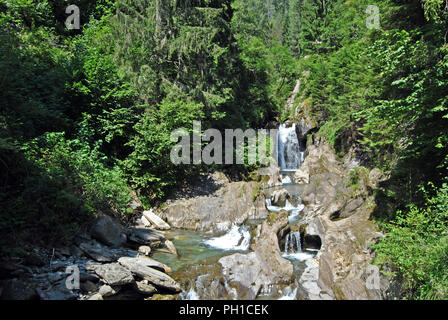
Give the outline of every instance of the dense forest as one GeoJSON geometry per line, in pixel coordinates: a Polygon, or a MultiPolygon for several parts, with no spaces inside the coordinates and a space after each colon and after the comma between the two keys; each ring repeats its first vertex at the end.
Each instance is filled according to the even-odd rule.
{"type": "Polygon", "coordinates": [[[169,159],[170,151],[176,142],[170,139],[170,133],[179,128],[191,130],[193,121],[200,120],[204,128],[267,128],[271,123],[299,117],[305,112],[318,122],[319,134],[328,140],[341,157],[355,146],[366,168],[378,167],[391,177],[377,193],[375,220],[388,236],[376,245],[378,264],[386,264],[406,283],[408,299],[448,299],[448,3],[442,0],[252,0],[74,0],[69,3],[80,8],[80,29],[66,28],[68,2],[61,0],[0,0],[0,205],[1,255],[19,254],[8,245],[29,242],[44,245],[69,241],[84,224],[102,212],[110,213],[126,221],[132,220],[132,211],[128,209],[133,193],[137,193],[147,207],[163,202],[175,190],[204,172],[221,169],[241,178],[248,178],[257,166],[175,165],[169,159]],[[300,91],[292,110],[285,111],[284,106],[297,81],[301,81],[300,91]],[[370,28],[366,25],[375,13],[372,4],[379,10],[378,27],[370,28]]]}

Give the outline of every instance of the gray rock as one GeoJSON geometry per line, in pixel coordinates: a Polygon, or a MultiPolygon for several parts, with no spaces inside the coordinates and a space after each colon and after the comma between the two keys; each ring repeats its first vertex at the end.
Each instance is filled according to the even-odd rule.
{"type": "Polygon", "coordinates": [[[175,247],[173,242],[169,240],[165,240],[165,245],[169,252],[175,256],[177,257],[178,255],[177,249],[175,247]]]}
{"type": "Polygon", "coordinates": [[[64,272],[57,272],[53,273],[49,273],[47,276],[48,279],[50,283],[54,283],[59,281],[66,277],[68,275],[64,272]]]}
{"type": "Polygon", "coordinates": [[[103,296],[101,294],[97,293],[93,295],[87,300],[103,300],[103,296]]]}
{"type": "MultiPolygon", "coordinates": [[[[350,167],[343,167],[344,160],[340,161],[328,143],[321,139],[315,143],[309,145],[307,149],[307,156],[300,170],[310,174],[310,182],[305,188],[302,194],[302,200],[305,207],[301,220],[306,224],[304,240],[321,239],[322,246],[317,256],[319,273],[318,280],[308,281],[312,277],[302,279],[308,284],[302,287],[309,298],[360,299],[378,299],[381,295],[381,290],[369,291],[366,286],[366,281],[362,278],[366,269],[372,262],[374,255],[368,246],[379,237],[378,228],[370,218],[375,206],[373,196],[365,184],[372,180],[369,185],[372,189],[377,186],[377,181],[381,179],[379,170],[374,170],[369,174],[364,170],[360,171],[362,175],[356,187],[346,182],[350,175],[350,167]],[[320,291],[318,295],[316,285],[310,283],[316,283],[320,291]]],[[[344,163],[351,163],[350,159],[346,159],[344,163]]]]}
{"type": "Polygon", "coordinates": [[[79,247],[87,256],[94,260],[98,262],[113,262],[118,260],[119,256],[107,248],[103,247],[96,242],[93,241],[89,242],[81,243],[79,247]]]}
{"type": "Polygon", "coordinates": [[[80,271],[80,281],[83,282],[89,281],[94,282],[98,282],[99,278],[97,275],[90,272],[80,271]]]}
{"type": "Polygon", "coordinates": [[[102,285],[99,290],[99,294],[103,297],[108,297],[112,296],[116,294],[120,291],[120,287],[118,286],[110,287],[112,286],[106,285],[102,285]]]}
{"type": "Polygon", "coordinates": [[[72,291],[67,288],[65,281],[63,281],[53,286],[49,289],[47,290],[43,290],[39,288],[38,287],[37,291],[39,295],[42,300],[74,300],[78,297],[72,291]]]}
{"type": "Polygon", "coordinates": [[[293,180],[294,180],[294,183],[299,184],[309,184],[310,178],[309,173],[304,170],[300,169],[295,172],[293,180]]]}
{"type": "Polygon", "coordinates": [[[117,247],[125,243],[126,241],[126,235],[123,231],[121,225],[109,216],[105,215],[101,215],[95,222],[91,230],[91,236],[99,241],[103,242],[105,244],[110,246],[117,247]]]}
{"type": "Polygon", "coordinates": [[[286,189],[280,189],[282,190],[277,190],[272,193],[271,197],[271,201],[272,205],[276,206],[283,207],[286,205],[286,200],[287,200],[291,197],[286,189]]]}
{"type": "Polygon", "coordinates": [[[225,182],[221,185],[218,185],[215,190],[204,190],[203,195],[186,199],[181,199],[170,202],[166,207],[158,209],[156,213],[161,217],[168,222],[171,227],[191,230],[212,231],[224,231],[223,227],[227,227],[233,223],[238,224],[242,224],[246,219],[250,218],[255,219],[268,217],[268,212],[266,208],[264,195],[259,194],[260,184],[256,182],[225,182]]]}
{"type": "Polygon", "coordinates": [[[139,293],[145,295],[151,295],[157,292],[157,290],[153,285],[149,284],[147,280],[142,280],[144,281],[139,281],[135,283],[135,290],[139,293]]]}
{"type": "Polygon", "coordinates": [[[154,229],[140,228],[129,228],[128,231],[128,235],[130,240],[143,245],[150,244],[153,242],[161,241],[165,239],[165,236],[163,232],[154,229]]]}
{"type": "Polygon", "coordinates": [[[83,292],[88,293],[93,292],[97,290],[97,285],[94,283],[90,281],[80,282],[80,288],[83,292]]]}
{"type": "Polygon", "coordinates": [[[143,259],[135,258],[123,257],[119,259],[119,263],[128,269],[134,274],[142,279],[147,280],[156,287],[175,292],[180,292],[181,290],[180,286],[172,278],[165,274],[153,268],[147,266],[147,265],[143,259]]]}
{"type": "Polygon", "coordinates": [[[115,263],[110,263],[112,264],[99,265],[95,267],[95,271],[105,282],[111,286],[116,286],[128,284],[133,283],[134,279],[130,271],[119,264],[115,263]]]}
{"type": "Polygon", "coordinates": [[[254,239],[253,252],[246,254],[239,253],[221,258],[219,262],[222,266],[223,274],[231,285],[238,288],[237,293],[239,299],[255,299],[262,287],[268,287],[275,284],[285,284],[289,283],[293,275],[293,264],[287,260],[282,258],[280,248],[279,248],[277,235],[280,230],[288,225],[288,212],[282,211],[275,216],[273,221],[270,219],[264,221],[261,227],[260,235],[254,239]]]}
{"type": "Polygon", "coordinates": [[[138,262],[143,265],[148,267],[153,268],[165,273],[169,273],[173,271],[171,269],[170,267],[151,258],[147,257],[141,257],[141,256],[137,258],[138,262]]]}
{"type": "Polygon", "coordinates": [[[143,205],[142,203],[135,192],[131,192],[131,197],[130,208],[135,211],[142,211],[143,209],[143,205]]]}
{"type": "Polygon", "coordinates": [[[151,252],[151,248],[148,246],[141,246],[138,248],[138,252],[144,254],[145,256],[149,256],[151,252]]]}
{"type": "Polygon", "coordinates": [[[152,210],[148,210],[150,211],[145,211],[143,212],[143,216],[156,228],[160,230],[168,230],[172,228],[165,222],[165,221],[155,214],[154,214],[152,210]]]}

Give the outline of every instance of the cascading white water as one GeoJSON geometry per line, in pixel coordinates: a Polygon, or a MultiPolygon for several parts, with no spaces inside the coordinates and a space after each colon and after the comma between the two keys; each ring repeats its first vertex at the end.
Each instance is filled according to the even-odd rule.
{"type": "Polygon", "coordinates": [[[283,210],[287,211],[291,213],[291,216],[295,216],[299,214],[304,208],[305,206],[302,204],[300,204],[296,207],[287,200],[285,206],[283,207],[276,206],[272,205],[272,201],[269,197],[266,200],[266,206],[268,210],[268,211],[275,212],[279,212],[283,210]]]}
{"type": "Polygon", "coordinates": [[[181,299],[184,300],[199,300],[199,297],[196,291],[192,288],[190,288],[190,290],[185,294],[181,294],[181,299]]]}
{"type": "Polygon", "coordinates": [[[278,300],[296,300],[296,299],[298,288],[293,289],[289,286],[283,290],[283,294],[282,295],[278,300]]]}
{"type": "Polygon", "coordinates": [[[293,253],[298,253],[302,252],[300,233],[301,232],[296,231],[295,232],[291,232],[286,236],[285,249],[284,253],[286,254],[293,253]]]}
{"type": "Polygon", "coordinates": [[[286,124],[281,124],[279,128],[278,135],[278,145],[277,149],[278,159],[279,166],[282,171],[293,171],[299,169],[303,161],[304,156],[304,152],[300,150],[300,145],[299,140],[297,136],[296,130],[296,126],[294,123],[290,128],[286,127],[286,124]]]}
{"type": "Polygon", "coordinates": [[[249,227],[244,225],[242,226],[232,225],[232,226],[228,233],[222,236],[209,239],[204,243],[212,247],[224,250],[246,251],[249,249],[251,236],[249,227]]]}
{"type": "Polygon", "coordinates": [[[300,261],[304,261],[313,257],[313,254],[307,252],[303,252],[301,244],[301,239],[300,232],[298,231],[293,231],[295,232],[291,232],[286,236],[285,243],[285,247],[283,257],[291,259],[300,261]]]}

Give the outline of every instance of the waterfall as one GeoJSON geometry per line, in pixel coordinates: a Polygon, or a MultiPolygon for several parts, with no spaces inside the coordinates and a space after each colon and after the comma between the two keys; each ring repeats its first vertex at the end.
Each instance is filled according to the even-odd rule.
{"type": "Polygon", "coordinates": [[[281,124],[279,128],[278,135],[278,150],[277,148],[278,160],[279,166],[282,171],[290,171],[292,172],[299,169],[304,159],[304,152],[305,151],[301,150],[299,140],[296,131],[296,126],[294,123],[291,127],[287,128],[285,124],[281,124]]]}
{"type": "Polygon", "coordinates": [[[249,227],[245,226],[238,227],[237,225],[232,225],[232,226],[228,233],[222,236],[209,239],[204,243],[212,247],[224,250],[246,251],[249,249],[251,236],[249,227]]]}
{"type": "Polygon", "coordinates": [[[278,300],[296,300],[297,292],[298,292],[298,288],[293,289],[289,286],[285,288],[282,295],[278,300]]]}
{"type": "Polygon", "coordinates": [[[272,205],[272,201],[269,197],[266,200],[266,206],[269,212],[279,212],[283,210],[290,212],[294,216],[298,215],[303,210],[305,206],[302,204],[298,204],[298,206],[295,206],[288,201],[290,200],[286,200],[286,203],[284,207],[281,207],[272,205]]]}
{"type": "Polygon", "coordinates": [[[294,231],[296,232],[291,232],[286,236],[285,249],[284,253],[287,255],[287,254],[292,253],[302,253],[301,240],[299,231],[294,231]]]}
{"type": "Polygon", "coordinates": [[[180,298],[181,296],[181,300],[200,300],[199,296],[196,291],[192,288],[190,288],[190,290],[186,293],[181,293],[180,298]]]}
{"type": "Polygon", "coordinates": [[[295,232],[290,232],[286,237],[285,243],[285,247],[283,257],[288,259],[300,261],[304,261],[309,259],[315,256],[311,253],[307,252],[303,252],[301,245],[301,239],[300,232],[298,231],[293,231],[295,232]]]}

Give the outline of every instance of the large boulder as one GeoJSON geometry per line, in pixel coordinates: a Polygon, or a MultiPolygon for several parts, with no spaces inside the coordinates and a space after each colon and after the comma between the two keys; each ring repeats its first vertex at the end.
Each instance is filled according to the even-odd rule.
{"type": "Polygon", "coordinates": [[[79,248],[89,257],[94,260],[98,262],[113,262],[118,260],[119,256],[119,255],[105,247],[100,245],[98,242],[94,241],[89,241],[91,242],[84,242],[79,245],[79,248]]]}
{"type": "Polygon", "coordinates": [[[163,241],[165,238],[165,234],[161,231],[149,228],[129,228],[128,231],[128,239],[139,244],[145,245],[149,245],[163,241]]]}
{"type": "Polygon", "coordinates": [[[181,199],[173,201],[166,206],[158,210],[158,214],[168,222],[172,227],[185,229],[207,231],[223,231],[228,229],[232,223],[237,224],[242,224],[247,218],[265,218],[268,214],[265,204],[265,198],[260,192],[260,185],[255,182],[235,182],[231,183],[224,183],[219,186],[217,190],[212,190],[208,193],[204,191],[205,195],[196,196],[186,199],[181,199]]]}
{"type": "Polygon", "coordinates": [[[173,292],[180,292],[181,289],[177,282],[167,275],[151,267],[149,267],[147,262],[145,259],[135,258],[123,257],[119,259],[119,263],[128,269],[134,274],[142,279],[146,280],[157,288],[173,292]]]}
{"type": "Polygon", "coordinates": [[[255,252],[250,252],[252,253],[244,254],[238,253],[221,258],[219,262],[222,266],[224,275],[232,287],[236,288],[240,299],[252,300],[255,299],[262,286],[269,283],[269,280],[263,270],[263,264],[260,258],[255,252]]]}
{"type": "Polygon", "coordinates": [[[285,207],[286,203],[286,201],[290,199],[290,196],[287,190],[285,189],[279,189],[281,190],[276,190],[272,193],[270,198],[271,200],[272,205],[280,207],[285,207]]]}
{"type": "Polygon", "coordinates": [[[222,266],[224,276],[232,287],[237,288],[238,296],[239,299],[254,299],[262,288],[267,288],[272,285],[283,284],[289,284],[293,275],[293,266],[291,262],[282,258],[277,235],[281,229],[285,228],[288,224],[288,214],[285,210],[277,214],[273,214],[262,223],[260,233],[254,240],[252,246],[253,252],[246,254],[237,253],[232,255],[221,258],[219,262],[222,266]]]}
{"type": "Polygon", "coordinates": [[[95,271],[108,285],[113,286],[119,286],[129,284],[135,282],[131,272],[126,268],[119,264],[115,263],[110,263],[112,264],[99,265],[95,267],[95,271]]]}
{"type": "Polygon", "coordinates": [[[127,238],[125,233],[123,229],[119,223],[109,216],[105,215],[100,215],[94,223],[91,229],[91,236],[101,242],[107,245],[114,247],[118,247],[126,242],[127,238]]]}

